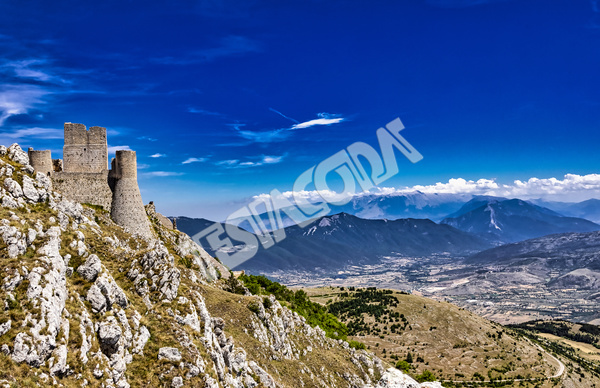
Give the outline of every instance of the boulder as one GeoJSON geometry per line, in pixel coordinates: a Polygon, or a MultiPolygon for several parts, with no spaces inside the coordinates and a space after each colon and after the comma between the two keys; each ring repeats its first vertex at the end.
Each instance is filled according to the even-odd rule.
{"type": "Polygon", "coordinates": [[[23,196],[23,191],[21,187],[18,182],[17,182],[11,178],[6,178],[4,182],[4,186],[6,189],[15,199],[23,196]]]}
{"type": "Polygon", "coordinates": [[[179,362],[180,361],[182,357],[180,352],[177,348],[169,347],[164,347],[159,349],[158,358],[160,360],[165,359],[169,361],[175,362],[179,362]]]}
{"type": "Polygon", "coordinates": [[[116,352],[118,342],[121,337],[122,333],[120,326],[115,323],[108,322],[104,322],[100,324],[98,331],[98,337],[100,346],[105,354],[110,355],[116,352]]]}
{"type": "Polygon", "coordinates": [[[8,157],[15,162],[19,163],[23,165],[28,165],[29,163],[29,158],[27,153],[21,149],[21,148],[17,143],[13,143],[7,150],[8,157]]]}
{"type": "Polygon", "coordinates": [[[101,262],[97,255],[93,254],[87,258],[84,264],[80,265],[77,269],[77,273],[85,279],[89,281],[95,281],[98,275],[102,269],[101,262]]]}
{"type": "Polygon", "coordinates": [[[40,196],[35,186],[35,181],[29,177],[25,175],[23,177],[23,184],[22,191],[23,189],[23,194],[29,201],[33,202],[37,202],[40,200],[40,196]]]}

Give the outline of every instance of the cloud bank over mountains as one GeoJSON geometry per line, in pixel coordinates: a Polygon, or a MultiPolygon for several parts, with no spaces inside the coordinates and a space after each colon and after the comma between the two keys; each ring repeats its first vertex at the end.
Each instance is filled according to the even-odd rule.
{"type": "MultiPolygon", "coordinates": [[[[440,182],[430,185],[417,185],[409,187],[396,188],[392,187],[379,187],[367,192],[359,192],[354,195],[358,197],[368,195],[397,196],[418,192],[429,194],[481,195],[526,199],[541,199],[558,201],[575,202],[593,198],[600,198],[600,174],[589,174],[585,175],[567,174],[561,179],[532,177],[525,181],[515,180],[511,183],[507,184],[497,182],[496,179],[488,179],[468,180],[461,178],[453,178],[444,183],[440,182]]],[[[333,197],[335,193],[326,192],[321,195],[316,191],[303,191],[295,194],[296,198],[301,198],[316,202],[320,201],[322,197],[333,197]]],[[[295,195],[291,190],[283,193],[284,197],[291,199],[295,195]]],[[[253,198],[265,198],[266,194],[261,194],[253,198]]]]}

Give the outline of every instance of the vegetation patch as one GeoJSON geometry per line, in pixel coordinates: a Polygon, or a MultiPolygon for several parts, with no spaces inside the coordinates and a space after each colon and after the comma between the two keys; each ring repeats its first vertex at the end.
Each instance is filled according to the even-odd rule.
{"type": "MultiPolygon", "coordinates": [[[[277,300],[286,305],[292,310],[305,318],[307,323],[314,327],[317,326],[324,330],[327,336],[334,339],[346,339],[348,334],[348,327],[338,320],[336,316],[330,313],[326,307],[311,301],[303,290],[294,291],[279,283],[272,281],[265,276],[247,275],[243,274],[238,278],[254,295],[273,295],[277,300]]],[[[269,308],[266,304],[264,308],[269,308]]],[[[251,306],[248,307],[253,311],[251,306]]]]}

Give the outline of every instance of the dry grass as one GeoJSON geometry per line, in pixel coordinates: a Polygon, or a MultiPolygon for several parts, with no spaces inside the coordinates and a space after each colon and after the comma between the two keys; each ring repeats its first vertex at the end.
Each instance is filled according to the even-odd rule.
{"type": "MultiPolygon", "coordinates": [[[[409,327],[400,333],[393,334],[389,331],[381,336],[377,335],[358,336],[350,338],[364,343],[381,358],[393,364],[398,360],[406,359],[409,351],[413,358],[410,374],[415,375],[422,373],[426,369],[432,371],[438,378],[450,380],[463,379],[470,380],[476,372],[488,377],[490,371],[495,378],[501,374],[497,370],[504,370],[503,376],[510,378],[518,376],[543,377],[552,375],[553,369],[545,358],[539,356],[537,349],[522,338],[514,337],[503,327],[449,303],[435,301],[422,297],[394,292],[394,296],[399,299],[399,305],[391,310],[404,315],[408,319],[409,327]]],[[[328,288],[305,289],[313,301],[325,304],[330,300],[335,301],[339,299],[340,288],[328,288]]],[[[375,327],[375,319],[367,317],[364,322],[375,327]]],[[[392,322],[377,324],[384,331],[392,322]]]]}

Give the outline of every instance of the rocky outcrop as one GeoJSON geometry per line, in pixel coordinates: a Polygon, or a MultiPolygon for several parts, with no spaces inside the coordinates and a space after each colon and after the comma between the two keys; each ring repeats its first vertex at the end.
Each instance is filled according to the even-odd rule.
{"type": "MultiPolygon", "coordinates": [[[[157,239],[143,239],[129,233],[114,223],[106,212],[70,201],[52,190],[52,184],[46,175],[32,172],[26,155],[16,144],[7,149],[0,147],[0,202],[7,217],[0,219],[0,239],[7,247],[0,252],[0,293],[6,313],[0,322],[0,349],[8,358],[8,370],[20,364],[26,365],[36,377],[30,385],[125,387],[143,385],[160,386],[249,387],[314,386],[361,387],[366,386],[397,387],[410,385],[392,385],[409,378],[394,370],[385,370],[381,361],[368,352],[351,349],[346,342],[329,339],[320,328],[308,325],[304,318],[293,312],[271,297],[266,309],[259,297],[235,295],[222,290],[222,282],[230,276],[229,271],[184,234],[165,226],[154,210],[149,213],[157,239]],[[331,370],[329,364],[316,367],[309,360],[332,351],[331,360],[344,363],[343,372],[331,370]],[[257,315],[246,307],[250,301],[260,307],[257,315]],[[298,378],[290,386],[288,373],[297,373],[298,378]],[[225,318],[231,311],[236,311],[237,316],[225,318]]],[[[18,384],[15,377],[9,384],[18,384]]]]}

